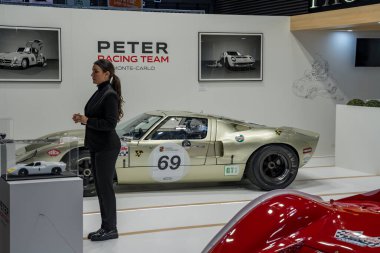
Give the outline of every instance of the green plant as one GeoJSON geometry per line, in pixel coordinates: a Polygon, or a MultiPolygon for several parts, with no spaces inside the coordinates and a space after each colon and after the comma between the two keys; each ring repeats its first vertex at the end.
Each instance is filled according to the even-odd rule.
{"type": "Polygon", "coordinates": [[[368,100],[365,104],[365,106],[372,107],[380,107],[380,101],[378,100],[368,100]]]}
{"type": "Polygon", "coordinates": [[[359,99],[354,99],[350,100],[347,104],[348,105],[361,106],[365,106],[365,102],[363,100],[359,99]]]}

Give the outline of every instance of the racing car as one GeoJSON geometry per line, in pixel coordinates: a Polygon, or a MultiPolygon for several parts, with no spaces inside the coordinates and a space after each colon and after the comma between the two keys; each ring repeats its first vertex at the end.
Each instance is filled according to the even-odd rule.
{"type": "Polygon", "coordinates": [[[58,175],[62,173],[65,169],[66,168],[66,164],[62,162],[51,162],[41,161],[37,161],[27,164],[18,164],[14,167],[7,169],[7,174],[10,175],[16,176],[20,176],[24,177],[29,175],[46,174],[58,175]]]}
{"type": "MultiPolygon", "coordinates": [[[[295,179],[298,169],[309,161],[316,148],[319,137],[315,132],[289,127],[270,127],[214,115],[179,111],[154,111],[141,114],[117,126],[116,130],[121,140],[122,145],[116,164],[116,174],[115,181],[120,184],[138,184],[173,183],[239,181],[247,177],[252,184],[263,190],[281,189],[287,187],[295,179]]],[[[18,163],[30,163],[37,160],[52,161],[61,161],[75,166],[74,170],[78,167],[78,174],[84,179],[84,196],[95,195],[94,178],[91,170],[90,153],[83,144],[84,130],[72,130],[49,134],[38,139],[61,139],[65,136],[76,136],[79,143],[76,148],[68,142],[51,143],[47,141],[29,145],[16,151],[16,158],[18,163]]]]}
{"type": "Polygon", "coordinates": [[[251,55],[242,55],[240,52],[236,51],[225,51],[227,52],[223,52],[220,58],[219,63],[223,66],[230,70],[247,69],[252,69],[254,68],[255,60],[251,55]]]}
{"type": "Polygon", "coordinates": [[[46,59],[42,52],[44,44],[42,40],[33,40],[27,42],[25,47],[19,47],[16,52],[0,53],[0,67],[4,67],[17,68],[25,69],[31,66],[37,65],[42,66],[46,66],[46,59]]]}
{"type": "Polygon", "coordinates": [[[293,190],[276,190],[265,194],[252,201],[233,217],[211,241],[201,253],[325,253],[380,253],[380,190],[327,202],[323,201],[320,197],[293,190]]]}

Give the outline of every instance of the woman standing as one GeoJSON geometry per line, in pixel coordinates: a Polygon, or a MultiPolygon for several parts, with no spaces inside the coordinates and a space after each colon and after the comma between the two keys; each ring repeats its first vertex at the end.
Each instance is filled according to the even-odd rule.
{"type": "Polygon", "coordinates": [[[93,83],[97,85],[97,90],[88,101],[85,107],[85,115],[77,113],[73,115],[74,122],[86,125],[85,140],[85,146],[89,149],[91,157],[92,171],[94,176],[96,191],[97,191],[102,221],[100,229],[87,235],[89,240],[96,241],[100,241],[118,238],[118,233],[116,223],[116,200],[113,185],[116,161],[120,150],[120,140],[115,130],[117,123],[123,116],[122,104],[124,103],[121,93],[121,87],[120,80],[115,74],[115,70],[112,63],[103,59],[95,61],[92,68],[92,77],[93,83]]]}

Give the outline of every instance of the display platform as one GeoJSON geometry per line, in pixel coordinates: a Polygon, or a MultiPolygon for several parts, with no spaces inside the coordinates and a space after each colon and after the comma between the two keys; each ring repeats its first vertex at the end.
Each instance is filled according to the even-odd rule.
{"type": "Polygon", "coordinates": [[[83,181],[77,177],[71,177],[69,178],[58,178],[30,180],[7,181],[3,178],[0,178],[0,252],[15,253],[21,253],[25,252],[30,253],[83,253],[83,247],[82,233],[83,229],[83,218],[82,214],[83,206],[82,187],[83,181]]]}

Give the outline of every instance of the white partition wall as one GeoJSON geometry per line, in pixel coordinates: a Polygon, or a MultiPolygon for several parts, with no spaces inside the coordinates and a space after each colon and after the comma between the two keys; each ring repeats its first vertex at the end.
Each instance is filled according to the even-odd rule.
{"type": "Polygon", "coordinates": [[[365,107],[359,106],[337,105],[336,112],[336,166],[380,175],[380,108],[365,107]]]}

